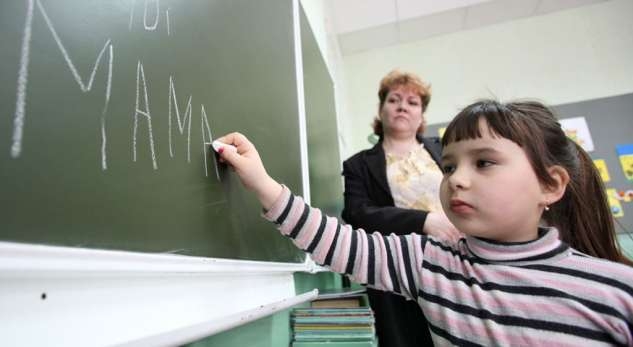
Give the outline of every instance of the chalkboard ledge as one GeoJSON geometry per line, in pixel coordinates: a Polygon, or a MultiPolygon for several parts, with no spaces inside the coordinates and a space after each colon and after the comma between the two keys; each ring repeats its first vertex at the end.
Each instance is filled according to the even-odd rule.
{"type": "Polygon", "coordinates": [[[0,334],[7,345],[50,345],[51,341],[62,341],[67,346],[128,344],[157,336],[165,339],[182,338],[177,344],[184,344],[183,336],[190,336],[192,332],[212,334],[248,322],[248,318],[265,316],[296,302],[311,300],[314,293],[296,297],[293,276],[295,272],[314,272],[314,267],[309,260],[301,264],[277,263],[196,257],[168,254],[150,254],[0,242],[0,310],[7,317],[0,328],[0,334]],[[200,330],[201,325],[206,325],[206,330],[200,330]]]}

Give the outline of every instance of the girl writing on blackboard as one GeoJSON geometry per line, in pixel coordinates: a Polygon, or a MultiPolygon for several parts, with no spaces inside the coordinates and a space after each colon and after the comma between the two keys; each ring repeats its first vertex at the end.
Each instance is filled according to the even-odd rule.
{"type": "Polygon", "coordinates": [[[348,274],[354,281],[416,300],[429,321],[434,343],[442,345],[514,345],[535,346],[553,343],[568,346],[633,345],[633,267],[618,249],[608,208],[599,176],[585,152],[566,137],[549,109],[537,102],[515,102],[504,104],[493,101],[481,101],[466,107],[448,126],[443,138],[442,167],[444,174],[440,190],[441,205],[450,220],[466,236],[454,244],[418,234],[385,236],[344,225],[310,207],[267,174],[255,147],[240,133],[229,134],[218,140],[237,146],[237,151],[222,151],[221,158],[233,166],[244,185],[255,193],[266,211],[264,216],[278,225],[281,233],[291,238],[297,246],[311,253],[315,261],[337,272],[348,274]]]}

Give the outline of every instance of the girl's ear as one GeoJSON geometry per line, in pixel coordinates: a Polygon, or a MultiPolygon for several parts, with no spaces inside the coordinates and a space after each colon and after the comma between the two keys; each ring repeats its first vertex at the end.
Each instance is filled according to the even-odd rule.
{"type": "Polygon", "coordinates": [[[543,202],[544,206],[550,205],[556,202],[561,199],[565,192],[567,184],[569,183],[570,178],[568,173],[566,169],[559,165],[555,165],[548,168],[549,175],[553,178],[554,182],[552,185],[545,186],[542,188],[544,200],[543,202]]]}

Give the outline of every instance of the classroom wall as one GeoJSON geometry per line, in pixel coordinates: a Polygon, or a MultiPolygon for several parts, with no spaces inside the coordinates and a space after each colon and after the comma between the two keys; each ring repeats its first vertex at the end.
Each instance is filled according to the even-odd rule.
{"type": "Polygon", "coordinates": [[[212,336],[185,346],[192,347],[266,347],[289,346],[290,342],[290,331],[289,326],[290,314],[290,310],[285,310],[278,313],[212,336]]]}
{"type": "Polygon", "coordinates": [[[633,92],[633,22],[630,15],[633,11],[633,0],[612,0],[597,4],[431,38],[416,42],[376,49],[343,57],[346,92],[346,111],[343,117],[341,132],[348,142],[342,153],[343,159],[368,146],[367,136],[370,132],[369,124],[377,111],[376,91],[380,78],[390,70],[396,67],[416,72],[432,83],[433,95],[427,114],[429,124],[451,120],[458,109],[481,97],[497,97],[503,100],[522,97],[538,98],[550,104],[561,104],[633,92]]]}
{"type": "Polygon", "coordinates": [[[624,254],[632,260],[633,260],[633,235],[629,234],[621,234],[619,235],[618,236],[618,240],[622,250],[624,254]]]}
{"type": "Polygon", "coordinates": [[[336,104],[338,133],[341,158],[347,158],[345,154],[349,152],[347,148],[350,146],[348,134],[344,129],[353,130],[353,119],[345,115],[349,114],[346,90],[346,80],[342,54],[338,43],[338,39],[334,29],[333,10],[332,0],[301,0],[301,4],[305,12],[327,66],[334,85],[336,104]]]}
{"type": "Polygon", "coordinates": [[[327,61],[330,54],[332,54],[334,47],[332,47],[328,41],[332,39],[332,33],[327,23],[326,18],[331,10],[329,3],[321,0],[301,0],[300,3],[303,8],[318,45],[326,60],[326,63],[330,69],[334,62],[327,61]]]}

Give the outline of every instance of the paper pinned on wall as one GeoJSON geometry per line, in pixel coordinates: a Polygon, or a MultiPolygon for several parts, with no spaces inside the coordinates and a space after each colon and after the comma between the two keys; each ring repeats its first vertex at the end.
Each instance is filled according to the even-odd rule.
{"type": "Polygon", "coordinates": [[[616,193],[618,194],[617,198],[619,201],[628,202],[626,203],[633,201],[633,190],[628,190],[624,191],[620,191],[616,193]]]}
{"type": "Polygon", "coordinates": [[[622,145],[616,145],[616,152],[619,158],[620,163],[624,174],[627,180],[633,181],[633,144],[624,144],[622,145]]]}
{"type": "Polygon", "coordinates": [[[440,139],[442,138],[446,130],[446,127],[441,127],[439,128],[438,129],[438,135],[440,139]]]}
{"type": "Polygon", "coordinates": [[[572,118],[560,119],[559,121],[563,130],[567,136],[581,146],[585,151],[590,152],[594,150],[594,146],[593,142],[585,117],[576,117],[572,118]]]}
{"type": "Polygon", "coordinates": [[[617,198],[617,191],[614,189],[610,188],[606,190],[609,205],[613,216],[617,218],[620,218],[624,216],[624,214],[622,206],[620,202],[617,198]]]}
{"type": "Polygon", "coordinates": [[[606,163],[603,159],[597,159],[593,161],[595,166],[598,170],[600,174],[601,178],[603,182],[608,182],[610,181],[610,177],[606,163]]]}

